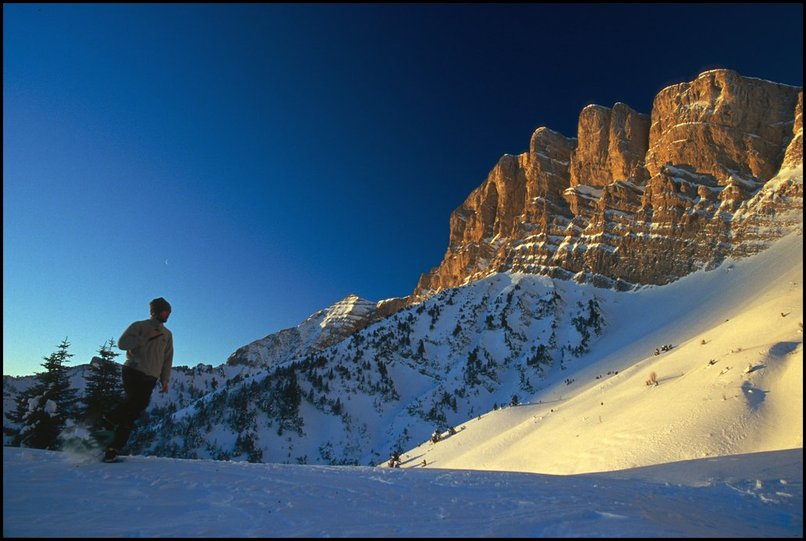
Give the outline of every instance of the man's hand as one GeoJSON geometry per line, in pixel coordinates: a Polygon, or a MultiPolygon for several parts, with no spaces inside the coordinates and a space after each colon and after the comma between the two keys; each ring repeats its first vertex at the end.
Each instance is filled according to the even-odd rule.
{"type": "Polygon", "coordinates": [[[169,383],[167,382],[162,382],[161,392],[163,393],[167,393],[169,389],[169,383]]]}

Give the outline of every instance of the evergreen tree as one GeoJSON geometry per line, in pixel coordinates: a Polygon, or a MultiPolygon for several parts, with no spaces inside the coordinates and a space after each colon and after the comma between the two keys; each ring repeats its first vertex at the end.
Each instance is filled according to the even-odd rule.
{"type": "Polygon", "coordinates": [[[15,408],[6,415],[6,419],[12,424],[4,427],[4,435],[11,436],[10,445],[18,448],[21,444],[21,429],[24,427],[25,419],[28,413],[29,406],[29,402],[33,397],[33,388],[29,388],[18,392],[15,401],[15,408]]]}
{"type": "Polygon", "coordinates": [[[422,360],[424,357],[426,352],[423,340],[421,339],[419,342],[417,353],[417,357],[422,360]]]}
{"type": "Polygon", "coordinates": [[[112,350],[116,345],[114,339],[110,339],[98,350],[99,356],[93,358],[86,380],[87,384],[86,388],[84,416],[88,421],[93,429],[99,428],[101,416],[113,410],[121,401],[122,389],[120,367],[114,360],[120,354],[112,350]]]}
{"type": "Polygon", "coordinates": [[[71,387],[67,374],[65,364],[73,355],[67,351],[70,345],[66,337],[54,353],[44,359],[43,366],[46,370],[36,375],[37,382],[31,389],[28,400],[28,405],[17,440],[21,446],[54,450],[60,447],[60,435],[68,419],[74,418],[77,401],[77,390],[71,387]]]}
{"type": "Polygon", "coordinates": [[[292,370],[288,372],[288,377],[282,389],[281,411],[285,414],[296,414],[300,405],[302,393],[297,381],[295,372],[292,370]]]}

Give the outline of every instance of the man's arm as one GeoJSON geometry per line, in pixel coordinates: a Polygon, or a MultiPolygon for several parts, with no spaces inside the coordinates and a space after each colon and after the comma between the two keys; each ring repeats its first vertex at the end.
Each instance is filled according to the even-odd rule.
{"type": "Polygon", "coordinates": [[[172,334],[168,334],[168,344],[166,345],[165,356],[161,373],[162,392],[167,392],[168,390],[172,367],[173,353],[174,355],[172,334]]]}
{"type": "Polygon", "coordinates": [[[118,347],[123,350],[130,350],[135,349],[144,345],[148,337],[143,336],[140,334],[141,328],[137,321],[128,327],[121,336],[118,341],[118,347]]]}

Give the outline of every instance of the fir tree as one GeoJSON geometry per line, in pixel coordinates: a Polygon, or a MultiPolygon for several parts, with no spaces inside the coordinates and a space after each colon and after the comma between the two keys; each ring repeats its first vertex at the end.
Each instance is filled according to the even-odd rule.
{"type": "Polygon", "coordinates": [[[22,426],[16,440],[20,446],[54,450],[60,447],[60,435],[66,424],[67,420],[74,417],[77,400],[77,390],[71,387],[67,374],[65,364],[73,355],[67,351],[70,345],[66,338],[54,353],[44,359],[43,366],[46,370],[36,375],[37,382],[28,395],[28,407],[22,421],[22,426]]]}
{"type": "Polygon", "coordinates": [[[17,393],[15,400],[15,408],[6,415],[6,419],[12,424],[4,427],[4,434],[11,437],[9,444],[18,448],[21,444],[21,430],[24,426],[26,417],[29,409],[29,402],[33,397],[34,388],[28,388],[17,393]]]}
{"type": "Polygon", "coordinates": [[[87,384],[86,390],[84,415],[93,428],[99,428],[101,416],[110,412],[120,403],[122,391],[120,372],[120,366],[113,361],[120,354],[112,350],[116,345],[114,339],[110,339],[98,350],[99,356],[92,359],[86,380],[87,384]]]}
{"type": "Polygon", "coordinates": [[[423,359],[425,355],[426,352],[423,340],[421,339],[419,342],[417,354],[419,359],[423,359]]]}

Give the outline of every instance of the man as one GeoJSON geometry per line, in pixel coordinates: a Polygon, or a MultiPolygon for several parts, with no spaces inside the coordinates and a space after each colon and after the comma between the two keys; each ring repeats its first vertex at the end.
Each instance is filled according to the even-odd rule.
{"type": "Polygon", "coordinates": [[[126,359],[122,371],[122,377],[125,394],[125,400],[110,415],[110,423],[115,425],[114,437],[106,449],[103,462],[115,462],[119,451],[127,442],[132,432],[134,423],[148,406],[155,383],[160,380],[162,393],[168,391],[173,359],[173,342],[172,333],[164,326],[171,313],[171,306],[163,297],[150,301],[151,319],[132,323],[125,331],[118,341],[118,347],[126,352],[126,359]]]}

